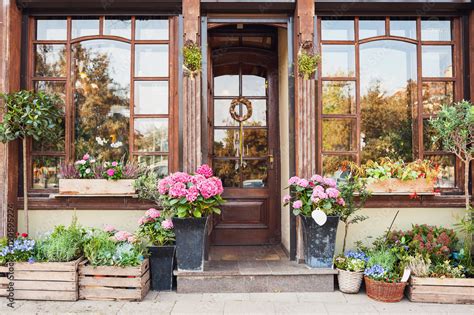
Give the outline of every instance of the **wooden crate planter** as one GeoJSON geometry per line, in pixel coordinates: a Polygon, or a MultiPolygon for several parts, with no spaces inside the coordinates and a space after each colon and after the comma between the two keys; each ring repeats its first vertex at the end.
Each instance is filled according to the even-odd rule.
{"type": "MultiPolygon", "coordinates": [[[[14,299],[21,300],[67,301],[78,301],[78,266],[83,259],[82,257],[74,261],[68,262],[43,262],[33,263],[23,262],[14,264],[14,268],[13,275],[14,299]]],[[[10,281],[7,277],[8,273],[8,267],[2,266],[0,272],[1,297],[8,295],[7,288],[10,281]]]]}
{"type": "Polygon", "coordinates": [[[459,304],[474,304],[474,279],[470,278],[429,278],[411,277],[410,284],[408,288],[407,295],[410,301],[415,302],[440,303],[459,304]]]}
{"type": "Polygon", "coordinates": [[[89,300],[114,300],[141,301],[146,295],[150,288],[150,281],[149,260],[145,259],[141,265],[136,267],[128,267],[100,266],[96,267],[89,265],[85,262],[82,262],[79,267],[79,298],[89,300]]]}
{"type": "Polygon", "coordinates": [[[371,192],[380,193],[430,193],[434,191],[434,182],[423,178],[421,178],[414,180],[408,180],[404,181],[399,179],[393,178],[382,180],[377,180],[373,182],[367,184],[367,190],[371,192]]]}
{"type": "Polygon", "coordinates": [[[135,195],[135,190],[133,186],[134,179],[109,180],[105,179],[59,179],[59,195],[131,195],[135,195]]]}

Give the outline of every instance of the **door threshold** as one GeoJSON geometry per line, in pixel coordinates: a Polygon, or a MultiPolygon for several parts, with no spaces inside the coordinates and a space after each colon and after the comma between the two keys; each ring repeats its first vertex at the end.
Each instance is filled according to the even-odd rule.
{"type": "Polygon", "coordinates": [[[210,246],[209,251],[209,261],[288,261],[289,259],[285,252],[282,248],[281,243],[277,245],[264,245],[234,246],[210,246]]]}

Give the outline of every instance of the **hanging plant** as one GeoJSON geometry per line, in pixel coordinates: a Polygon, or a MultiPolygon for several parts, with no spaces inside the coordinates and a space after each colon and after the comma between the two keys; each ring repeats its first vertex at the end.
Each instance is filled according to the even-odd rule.
{"type": "Polygon", "coordinates": [[[202,55],[200,46],[189,39],[185,44],[183,48],[183,58],[184,56],[183,67],[186,74],[192,77],[196,75],[201,71],[202,65],[202,55]]]}
{"type": "Polygon", "coordinates": [[[312,48],[312,42],[305,42],[301,47],[298,56],[298,71],[300,75],[305,79],[310,79],[312,75],[316,72],[318,65],[320,61],[320,55],[315,53],[312,48]]]}

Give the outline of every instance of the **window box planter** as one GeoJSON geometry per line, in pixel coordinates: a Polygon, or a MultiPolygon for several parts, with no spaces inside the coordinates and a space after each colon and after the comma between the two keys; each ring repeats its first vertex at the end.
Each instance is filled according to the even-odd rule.
{"type": "MultiPolygon", "coordinates": [[[[23,300],[65,301],[78,301],[78,278],[77,269],[83,259],[82,257],[74,261],[68,262],[44,262],[32,263],[24,262],[14,263],[13,276],[14,299],[23,300]]],[[[0,283],[2,290],[2,296],[7,296],[9,291],[5,292],[10,281],[7,277],[9,267],[3,266],[0,269],[0,283]]]]}
{"type": "Polygon", "coordinates": [[[474,304],[474,278],[425,278],[415,277],[411,276],[407,294],[410,301],[415,302],[437,303],[460,304],[474,304]]]}
{"type": "Polygon", "coordinates": [[[133,186],[134,179],[109,180],[105,179],[59,179],[59,195],[129,195],[135,195],[135,190],[133,186]]]}
{"type": "Polygon", "coordinates": [[[434,182],[423,178],[412,180],[406,180],[406,181],[395,178],[391,178],[389,179],[381,180],[377,180],[373,182],[367,183],[367,190],[374,193],[432,193],[434,190],[434,182]]]}
{"type": "Polygon", "coordinates": [[[146,295],[150,288],[150,281],[149,260],[145,259],[140,266],[132,267],[102,266],[95,267],[87,264],[87,261],[83,261],[79,266],[79,298],[89,300],[112,300],[141,301],[146,295]]]}

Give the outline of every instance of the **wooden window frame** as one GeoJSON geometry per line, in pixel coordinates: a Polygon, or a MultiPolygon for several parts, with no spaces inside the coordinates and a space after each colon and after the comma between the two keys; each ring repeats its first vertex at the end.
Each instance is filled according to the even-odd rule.
{"type": "MultiPolygon", "coordinates": [[[[422,91],[424,82],[453,82],[454,101],[459,101],[463,99],[463,59],[461,43],[462,22],[461,17],[439,16],[441,18],[449,18],[451,22],[451,41],[421,41],[421,22],[424,17],[420,16],[412,16],[416,21],[416,39],[390,35],[390,15],[379,17],[385,20],[385,35],[367,38],[359,40],[359,21],[364,15],[345,16],[340,19],[351,19],[354,23],[354,40],[322,40],[322,22],[324,18],[332,18],[332,16],[321,15],[317,17],[317,36],[318,40],[316,44],[318,51],[322,51],[322,45],[351,45],[355,46],[354,59],[355,73],[353,77],[322,77],[322,71],[317,71],[317,87],[319,96],[317,100],[317,154],[319,158],[316,166],[319,173],[323,172],[323,156],[350,156],[355,158],[355,162],[360,163],[361,155],[360,144],[361,120],[360,97],[360,44],[385,40],[393,40],[405,42],[416,45],[417,53],[417,95],[416,99],[417,111],[416,122],[412,136],[414,144],[414,154],[416,158],[423,159],[427,156],[454,155],[441,151],[425,151],[423,145],[423,119],[431,116],[423,113],[422,91]],[[323,150],[322,120],[326,118],[338,119],[345,118],[356,119],[356,128],[355,151],[343,151],[331,152],[323,150]],[[355,92],[356,112],[349,114],[323,114],[322,93],[323,82],[329,81],[346,81],[355,82],[356,86],[355,92]],[[441,77],[431,78],[422,76],[422,45],[443,45],[452,47],[452,64],[454,73],[452,77],[441,77]]],[[[455,163],[455,183],[453,188],[440,188],[441,194],[462,194],[464,185],[464,167],[457,157],[455,163]]]]}
{"type": "Polygon", "coordinates": [[[99,19],[99,34],[95,35],[72,38],[72,20],[76,17],[66,15],[57,17],[57,19],[65,19],[67,23],[67,38],[63,40],[36,40],[36,21],[45,16],[28,16],[28,25],[27,64],[26,70],[27,78],[26,89],[33,90],[36,82],[64,82],[66,86],[65,95],[65,147],[63,152],[34,151],[30,140],[27,147],[28,171],[28,187],[29,195],[38,196],[58,192],[56,188],[38,189],[33,189],[33,158],[37,156],[46,157],[61,157],[67,162],[73,162],[75,154],[74,135],[74,118],[75,110],[73,100],[74,87],[72,85],[72,45],[82,41],[103,39],[129,43],[131,59],[130,70],[130,102],[129,107],[130,111],[129,128],[129,158],[135,159],[139,156],[168,156],[168,172],[177,171],[179,166],[178,145],[178,98],[177,89],[178,71],[177,67],[178,59],[178,18],[174,16],[156,16],[157,19],[167,19],[169,24],[168,40],[141,40],[135,39],[135,29],[136,21],[143,17],[152,18],[144,15],[130,16],[131,22],[131,32],[130,39],[112,35],[103,35],[105,18],[118,16],[113,14],[108,15],[98,14],[90,17],[99,19]],[[166,118],[168,122],[168,152],[142,152],[134,149],[134,118],[166,118]],[[168,81],[168,114],[135,114],[134,86],[136,81],[168,81]],[[168,56],[169,64],[167,77],[141,77],[135,76],[135,46],[142,44],[168,44],[168,56]],[[60,44],[66,46],[66,77],[35,77],[35,44],[60,44]]]}

